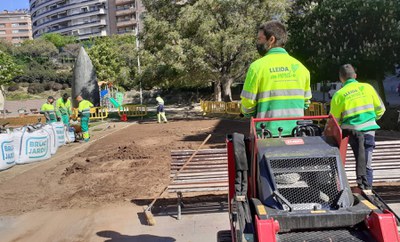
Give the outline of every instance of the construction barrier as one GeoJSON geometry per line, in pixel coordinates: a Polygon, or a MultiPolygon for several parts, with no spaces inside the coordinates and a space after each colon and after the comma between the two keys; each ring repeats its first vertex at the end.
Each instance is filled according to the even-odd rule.
{"type": "Polygon", "coordinates": [[[90,120],[98,120],[98,119],[102,120],[107,118],[108,116],[108,108],[106,107],[94,107],[90,109],[90,120]]]}
{"type": "Polygon", "coordinates": [[[125,104],[118,109],[118,113],[121,118],[124,115],[126,115],[126,117],[143,117],[147,115],[147,106],[143,105],[125,104]]]}
{"type": "MultiPolygon", "coordinates": [[[[214,113],[219,114],[223,113],[230,114],[235,114],[239,115],[241,111],[241,103],[239,102],[223,102],[205,101],[201,101],[200,104],[203,114],[214,113]]],[[[317,102],[312,102],[307,110],[305,110],[305,116],[313,116],[326,115],[326,111],[323,103],[317,102]]]]}
{"type": "MultiPolygon", "coordinates": [[[[90,110],[90,120],[102,120],[108,118],[108,108],[106,107],[92,107],[90,110]]],[[[72,114],[71,118],[74,119],[79,119],[78,116],[79,111],[78,110],[77,108],[73,108],[72,110],[72,114]]]]}
{"type": "Polygon", "coordinates": [[[229,114],[235,114],[239,115],[241,112],[241,103],[239,102],[227,102],[226,105],[226,113],[229,114]]]}
{"type": "Polygon", "coordinates": [[[304,112],[305,116],[315,116],[326,115],[326,111],[323,103],[317,102],[311,102],[311,103],[308,109],[304,110],[306,111],[304,112]]]}
{"type": "Polygon", "coordinates": [[[225,102],[207,101],[201,101],[200,104],[204,115],[208,113],[217,113],[221,114],[226,113],[226,104],[225,102]]]}

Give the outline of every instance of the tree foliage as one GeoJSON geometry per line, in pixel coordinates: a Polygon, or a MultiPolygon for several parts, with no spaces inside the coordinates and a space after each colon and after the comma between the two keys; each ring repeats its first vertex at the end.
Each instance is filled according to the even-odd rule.
{"type": "Polygon", "coordinates": [[[177,5],[173,1],[163,0],[154,1],[150,0],[144,0],[147,11],[145,16],[144,43],[144,52],[139,53],[147,57],[142,78],[144,82],[166,87],[173,86],[204,86],[212,82],[214,86],[216,100],[221,100],[221,84],[223,93],[225,99],[231,100],[230,86],[234,80],[242,80],[250,62],[256,58],[255,43],[258,25],[272,18],[285,18],[285,11],[289,4],[287,0],[267,1],[233,0],[198,0],[182,5],[177,5]]]}
{"type": "Polygon", "coordinates": [[[45,33],[47,34],[43,34],[40,38],[42,38],[47,41],[53,43],[55,47],[57,47],[59,50],[69,44],[72,44],[77,42],[77,38],[74,36],[65,36],[58,33],[45,33]]]}
{"type": "Polygon", "coordinates": [[[27,61],[29,61],[33,59],[39,60],[39,58],[42,62],[42,63],[47,61],[51,58],[56,56],[59,52],[55,45],[52,43],[44,39],[40,38],[37,39],[24,41],[20,46],[15,47],[15,53],[20,59],[24,59],[27,61]]]}
{"type": "Polygon", "coordinates": [[[93,44],[87,45],[88,53],[96,69],[97,78],[102,81],[110,81],[127,88],[131,87],[134,83],[136,68],[134,67],[136,63],[135,36],[131,35],[116,35],[109,37],[97,38],[93,40],[93,44]]]}
{"type": "Polygon", "coordinates": [[[10,81],[21,72],[21,71],[20,67],[16,64],[13,58],[13,57],[2,51],[0,51],[0,85],[2,85],[6,84],[10,81]]]}
{"type": "Polygon", "coordinates": [[[394,0],[374,0],[370,1],[356,0],[321,0],[317,1],[305,0],[298,0],[294,5],[289,22],[290,39],[289,46],[295,56],[300,58],[311,71],[314,81],[329,80],[337,80],[337,72],[340,64],[351,63],[358,68],[357,72],[360,78],[382,80],[385,71],[392,71],[394,63],[398,63],[400,47],[400,1],[394,0]]]}

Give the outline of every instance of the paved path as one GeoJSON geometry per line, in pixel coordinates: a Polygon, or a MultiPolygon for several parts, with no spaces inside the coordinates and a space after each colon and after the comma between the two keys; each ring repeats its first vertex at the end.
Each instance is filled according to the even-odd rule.
{"type": "Polygon", "coordinates": [[[141,225],[139,216],[143,210],[141,207],[135,206],[128,202],[123,204],[119,204],[107,207],[91,209],[76,209],[56,211],[39,211],[28,213],[18,217],[0,217],[0,227],[1,241],[9,241],[28,242],[32,241],[51,242],[65,241],[86,242],[154,242],[171,242],[175,241],[188,242],[211,242],[216,241],[217,232],[221,230],[225,230],[229,228],[227,213],[202,214],[192,215],[183,215],[181,221],[169,216],[155,217],[157,225],[153,226],[141,225]]]}

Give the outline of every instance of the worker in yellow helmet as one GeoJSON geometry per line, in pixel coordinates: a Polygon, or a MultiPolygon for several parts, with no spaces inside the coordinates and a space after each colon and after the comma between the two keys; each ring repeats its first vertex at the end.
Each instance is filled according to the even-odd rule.
{"type": "Polygon", "coordinates": [[[44,115],[46,119],[46,123],[50,123],[57,122],[57,118],[53,103],[54,103],[54,98],[51,96],[50,95],[47,99],[46,103],[45,103],[42,105],[40,113],[44,115]]]}
{"type": "Polygon", "coordinates": [[[76,98],[79,104],[78,106],[78,110],[81,121],[81,125],[83,136],[84,141],[87,142],[88,142],[90,138],[89,131],[89,125],[90,113],[90,109],[94,106],[90,101],[86,100],[83,99],[81,95],[78,95],[76,98]]]}
{"type": "Polygon", "coordinates": [[[157,117],[158,123],[161,123],[161,118],[164,120],[162,121],[166,123],[168,122],[166,116],[165,117],[164,104],[164,100],[159,96],[161,95],[157,95],[156,100],[158,105],[157,108],[157,117]]]}
{"type": "Polygon", "coordinates": [[[357,183],[360,188],[364,190],[368,190],[372,189],[373,177],[373,170],[371,166],[372,162],[372,155],[375,144],[375,130],[380,128],[375,121],[381,118],[385,111],[385,106],[377,93],[373,87],[366,83],[360,83],[356,80],[357,75],[353,66],[348,63],[340,67],[339,74],[339,78],[343,84],[343,87],[335,93],[332,99],[330,113],[336,119],[343,130],[343,134],[350,137],[348,138],[356,159],[356,173],[357,183]]]}
{"type": "Polygon", "coordinates": [[[56,100],[56,111],[57,117],[60,117],[62,121],[65,125],[69,126],[69,124],[70,116],[72,115],[71,102],[69,99],[69,95],[66,93],[64,93],[63,96],[56,100]]]}
{"type": "MultiPolygon", "coordinates": [[[[290,117],[304,116],[304,109],[308,108],[312,95],[310,87],[310,73],[306,67],[296,59],[289,55],[285,49],[283,48],[287,40],[287,34],[285,26],[278,21],[269,21],[259,27],[257,45],[257,50],[262,57],[254,62],[249,66],[241,96],[241,112],[247,117],[267,118],[290,117]]],[[[266,123],[266,128],[271,132],[273,136],[277,136],[279,127],[283,128],[281,135],[285,136],[291,135],[292,131],[296,126],[296,121],[275,121],[266,123]]]]}

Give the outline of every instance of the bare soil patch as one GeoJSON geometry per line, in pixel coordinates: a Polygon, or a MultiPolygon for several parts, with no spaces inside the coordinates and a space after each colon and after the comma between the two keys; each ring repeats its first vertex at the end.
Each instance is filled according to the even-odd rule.
{"type": "MultiPolygon", "coordinates": [[[[135,124],[123,130],[114,133],[93,143],[83,152],[70,159],[63,159],[57,162],[49,162],[42,166],[35,168],[6,180],[0,184],[0,215],[18,214],[38,209],[51,209],[90,207],[107,204],[138,199],[148,199],[159,193],[169,181],[170,155],[170,150],[183,149],[196,149],[210,132],[213,136],[205,147],[214,148],[225,147],[225,136],[230,133],[237,132],[247,133],[249,129],[248,122],[233,120],[198,120],[196,121],[178,121],[165,124],[147,123],[135,124]]],[[[73,147],[65,147],[62,149],[73,149],[73,147]]]]}

